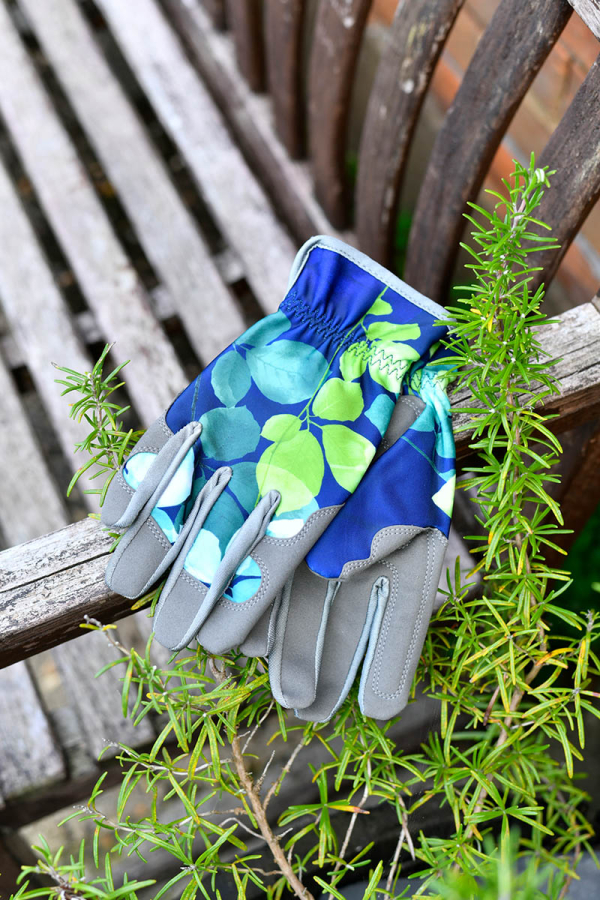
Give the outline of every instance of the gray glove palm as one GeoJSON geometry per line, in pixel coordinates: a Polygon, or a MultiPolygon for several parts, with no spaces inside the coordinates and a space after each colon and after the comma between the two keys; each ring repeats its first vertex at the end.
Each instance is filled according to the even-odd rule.
{"type": "Polygon", "coordinates": [[[419,363],[412,374],[410,393],[400,397],[382,447],[361,485],[289,581],[267,618],[244,648],[249,653],[269,651],[269,675],[274,696],[283,706],[295,708],[299,717],[322,722],[330,718],[345,699],[362,663],[358,701],[365,715],[384,720],[399,713],[406,704],[431,615],[446,548],[454,490],[454,447],[446,388],[448,369],[438,353],[424,368],[419,363]]]}

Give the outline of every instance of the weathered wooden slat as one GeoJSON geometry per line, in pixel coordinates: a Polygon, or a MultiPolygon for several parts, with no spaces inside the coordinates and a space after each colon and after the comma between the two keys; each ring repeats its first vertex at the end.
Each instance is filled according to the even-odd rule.
{"type": "Polygon", "coordinates": [[[442,299],[452,270],[461,233],[464,225],[463,212],[467,201],[475,197],[495,152],[517,107],[565,25],[572,11],[567,0],[532,0],[527,5],[517,0],[502,0],[490,24],[482,36],[453,103],[437,136],[421,188],[409,238],[405,272],[406,280],[431,298],[442,299]]]}
{"type": "MultiPolygon", "coordinates": [[[[4,167],[0,161],[0,300],[15,340],[26,363],[54,428],[65,457],[76,468],[78,464],[73,455],[74,444],[82,438],[81,427],[68,417],[67,401],[60,396],[61,388],[53,382],[57,375],[51,364],[54,361],[79,371],[91,369],[91,362],[76,333],[62,297],[56,287],[35,235],[4,167]]],[[[97,504],[90,494],[85,496],[90,508],[97,509],[97,504]]],[[[95,487],[85,475],[81,482],[81,487],[95,487]]]]}
{"type": "Polygon", "coordinates": [[[408,152],[421,107],[435,66],[456,16],[465,0],[403,0],[398,5],[371,91],[361,138],[356,195],[356,227],[359,246],[365,252],[386,266],[391,264],[397,207],[408,152]]]}
{"type": "Polygon", "coordinates": [[[600,4],[599,0],[569,0],[570,4],[582,19],[588,26],[595,36],[600,39],[600,4]]]}
{"type": "Polygon", "coordinates": [[[65,777],[65,767],[58,745],[51,731],[39,697],[25,663],[21,662],[0,672],[0,745],[1,751],[0,774],[0,792],[7,802],[36,785],[43,786],[65,777]]]}
{"type": "MultiPolygon", "coordinates": [[[[77,706],[79,725],[91,758],[95,760],[106,747],[107,743],[123,743],[131,747],[149,743],[155,734],[149,719],[145,718],[136,728],[132,721],[122,717],[120,695],[122,686],[120,680],[124,673],[122,667],[113,668],[96,679],[92,678],[104,665],[119,657],[118,651],[107,643],[105,636],[98,632],[81,636],[57,648],[53,652],[68,692],[71,703],[77,706]]],[[[111,747],[104,752],[107,757],[115,755],[118,749],[111,747]]]]}
{"type": "MultiPolygon", "coordinates": [[[[0,359],[0,498],[0,525],[7,540],[17,543],[48,530],[60,528],[66,522],[66,511],[47,472],[43,458],[9,374],[0,359]]],[[[0,794],[9,802],[24,793],[62,780],[67,774],[64,760],[30,671],[23,661],[0,671],[0,794]]]]}
{"type": "MultiPolygon", "coordinates": [[[[76,332],[86,344],[100,343],[103,337],[93,313],[88,309],[72,316],[76,332]]],[[[231,250],[225,250],[214,256],[213,260],[224,281],[228,284],[232,285],[243,278],[243,272],[239,260],[231,250]]],[[[9,369],[14,369],[27,364],[27,360],[11,333],[0,333],[0,350],[9,369]]],[[[155,315],[163,323],[177,313],[170,294],[159,286],[151,292],[151,298],[155,315]]]]}
{"type": "MultiPolygon", "coordinates": [[[[543,348],[551,359],[559,359],[552,371],[560,383],[561,393],[547,399],[544,410],[558,415],[559,419],[550,422],[549,427],[558,433],[568,430],[583,422],[589,421],[600,414],[600,313],[593,302],[580,305],[560,315],[555,325],[544,326],[541,331],[543,348]]],[[[457,390],[452,397],[453,408],[476,405],[464,390],[457,390]]],[[[467,455],[469,436],[468,432],[461,432],[457,440],[457,456],[460,460],[467,455]]],[[[454,416],[455,429],[461,426],[467,421],[462,413],[454,416]]]]}
{"type": "MultiPolygon", "coordinates": [[[[218,34],[212,27],[205,11],[197,0],[161,0],[189,48],[197,67],[226,118],[236,140],[267,191],[274,207],[282,217],[297,241],[301,243],[312,235],[321,233],[336,234],[334,229],[314,196],[312,176],[307,163],[292,161],[273,128],[270,104],[267,98],[253,94],[238,73],[232,41],[228,35],[218,34]]],[[[352,235],[342,235],[348,242],[353,242],[352,235]]]]}
{"type": "Polygon", "coordinates": [[[5,536],[11,543],[18,544],[38,535],[60,528],[68,520],[65,507],[45,468],[44,460],[10,376],[0,358],[0,526],[5,536]]]}
{"type": "Polygon", "coordinates": [[[80,626],[86,614],[101,620],[121,618],[130,612],[131,601],[112,597],[104,581],[106,560],[111,541],[92,520],[85,520],[54,533],[49,538],[40,538],[8,550],[0,555],[0,582],[6,588],[0,595],[0,662],[4,667],[81,634],[80,626]],[[14,573],[15,587],[10,580],[10,572],[14,573]]]}
{"type": "Polygon", "coordinates": [[[214,27],[220,30],[224,29],[226,25],[226,7],[225,0],[203,0],[203,4],[206,9],[214,27]]]}
{"type": "MultiPolygon", "coordinates": [[[[88,520],[0,554],[0,665],[5,665],[74,636],[84,612],[105,622],[127,615],[130,602],[109,592],[104,582],[104,572],[111,541],[92,520],[88,520]]],[[[552,358],[563,357],[554,370],[561,381],[561,394],[547,401],[546,410],[560,414],[550,425],[558,432],[600,415],[600,315],[592,303],[577,307],[562,315],[558,324],[546,327],[542,334],[542,345],[552,358]]],[[[457,455],[460,461],[469,455],[469,432],[457,432],[457,455]]],[[[455,407],[469,405],[469,398],[464,391],[457,391],[452,399],[455,407]]],[[[455,415],[455,429],[466,422],[462,415],[455,415]]]]}
{"type": "Polygon", "coordinates": [[[114,356],[118,361],[133,360],[128,371],[130,392],[142,420],[150,424],[187,383],[172,347],[153,316],[139,278],[123,251],[66,132],[55,113],[5,7],[0,4],[0,110],[14,140],[46,214],[108,341],[115,341],[114,356]]]}
{"type": "Polygon", "coordinates": [[[163,14],[152,0],[130,0],[126,4],[116,0],[99,0],[98,4],[107,18],[115,37],[163,123],[186,160],[221,231],[242,259],[248,281],[256,296],[267,311],[275,309],[283,297],[294,248],[278,222],[263,191],[228,132],[222,117],[186,56],[163,14]]]}
{"type": "Polygon", "coordinates": [[[239,69],[251,89],[258,92],[263,90],[265,82],[264,47],[263,34],[262,7],[261,0],[227,0],[226,7],[228,24],[233,33],[239,69]]]}
{"type": "Polygon", "coordinates": [[[291,158],[299,158],[304,152],[304,130],[302,77],[302,41],[305,6],[304,0],[272,0],[265,5],[266,56],[268,89],[272,99],[276,132],[291,158]]]}
{"type": "Polygon", "coordinates": [[[539,166],[548,166],[556,172],[551,178],[552,187],[545,194],[536,212],[536,218],[552,226],[552,236],[560,245],[560,250],[541,252],[530,257],[531,264],[542,268],[533,281],[534,285],[543,281],[547,284],[554,275],[564,254],[575,237],[588,214],[600,196],[600,55],[594,63],[539,159],[539,166]]]}
{"type": "Polygon", "coordinates": [[[181,319],[192,345],[203,360],[208,362],[244,330],[244,322],[236,303],[225,285],[191,216],[178,195],[163,164],[132,107],[101,53],[74,0],[23,0],[22,4],[102,163],[129,215],[147,255],[171,297],[174,308],[181,319]]]}
{"type": "Polygon", "coordinates": [[[348,226],[348,185],[346,171],[346,144],[351,92],[363,31],[371,4],[370,0],[335,0],[319,4],[310,53],[308,91],[308,135],[310,155],[313,166],[316,194],[332,223],[339,229],[348,226]]]}
{"type": "Polygon", "coordinates": [[[589,438],[580,444],[576,464],[572,469],[569,477],[561,486],[561,509],[565,523],[565,527],[572,529],[573,533],[569,535],[564,535],[561,541],[561,546],[566,549],[570,549],[588,520],[600,504],[600,480],[598,476],[600,471],[600,420],[598,420],[589,438]]]}

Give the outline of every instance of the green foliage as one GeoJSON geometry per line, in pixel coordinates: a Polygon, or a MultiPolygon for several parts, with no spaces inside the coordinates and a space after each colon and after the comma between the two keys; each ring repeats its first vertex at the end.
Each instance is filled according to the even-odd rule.
{"type": "MultiPolygon", "coordinates": [[[[190,649],[159,668],[151,661],[149,644],[144,656],[113,641],[111,626],[99,626],[119,649],[123,678],[123,708],[137,723],[153,712],[165,722],[160,735],[147,754],[119,747],[122,782],[115,819],[104,812],[101,778],[87,806],[69,818],[91,819],[96,826],[91,872],[83,883],[83,858],[66,866],[42,846],[39,866],[52,876],[54,888],[27,887],[32,868],[24,870],[20,897],[135,897],[140,885],[113,886],[105,873],[114,854],[142,857],[160,849],[173,859],[176,875],[152,897],[245,897],[253,885],[269,900],[293,894],[310,900],[309,883],[330,897],[343,898],[343,880],[367,879],[366,897],[394,897],[402,862],[410,855],[418,864],[419,896],[449,900],[564,897],[576,862],[593,835],[582,809],[586,796],[573,774],[574,759],[582,759],[587,716],[600,716],[591,679],[600,673],[600,662],[593,647],[599,630],[594,613],[578,614],[560,605],[569,574],[548,566],[543,555],[564,532],[559,508],[547,491],[560,450],[541,405],[558,388],[535,331],[546,320],[540,309],[543,290],[531,291],[530,252],[553,245],[533,216],[549,178],[532,160],[528,169],[519,165],[492,213],[474,206],[486,224],[473,220],[472,270],[476,279],[452,310],[460,387],[469,389],[473,399],[466,411],[473,449],[480,460],[465,484],[477,493],[479,523],[488,539],[470,539],[484,586],[478,591],[461,582],[458,564],[454,584],[448,578],[448,601],[431,622],[415,684],[441,706],[441,725],[418,751],[406,752],[392,737],[395,722],[380,724],[361,716],[354,691],[329,724],[302,723],[272,701],[266,663],[233,655],[223,660],[190,649]],[[373,842],[355,852],[356,822],[384,806],[395,817],[397,844],[392,859],[381,859],[373,842]],[[307,796],[294,796],[275,823],[270,816],[274,796],[284,796],[291,769],[302,776],[307,796]],[[432,820],[454,823],[450,835],[418,830],[416,812],[427,809],[432,820]],[[132,809],[133,788],[146,790],[149,810],[141,819],[132,809]],[[260,736],[268,726],[274,758],[259,759],[260,736]],[[114,845],[108,854],[100,854],[100,833],[110,832],[114,845]],[[228,876],[232,888],[220,895],[216,876],[228,876]],[[165,800],[177,800],[177,812],[167,814],[165,800]],[[273,858],[266,870],[256,846],[273,858]],[[74,879],[67,892],[62,881],[74,879]],[[491,836],[499,835],[499,852],[491,836]]],[[[106,401],[117,373],[103,379],[100,363],[91,377],[68,373],[67,388],[82,393],[80,409],[94,433],[86,445],[107,474],[118,465],[131,438],[117,423],[118,412],[106,401]]],[[[299,429],[283,416],[265,425],[281,454],[298,438],[299,429]]],[[[356,355],[343,379],[356,377],[353,366],[369,362],[356,355]]],[[[337,403],[335,395],[321,397],[324,410],[337,403]]]]}
{"type": "Polygon", "coordinates": [[[119,365],[106,376],[102,371],[111,346],[107,344],[91,372],[80,373],[55,364],[56,368],[67,377],[56,382],[64,386],[62,396],[73,394],[79,395],[70,405],[70,417],[81,423],[85,422],[89,429],[83,440],[75,446],[76,451],[87,453],[89,458],[73,477],[67,491],[68,496],[83,473],[92,470],[91,479],[99,479],[101,486],[97,490],[89,489],[85,493],[98,494],[102,503],[110,482],[131,448],[143,432],[124,431],[120,418],[129,410],[129,406],[122,406],[114,402],[112,395],[125,384],[117,379],[126,362],[119,365]]]}

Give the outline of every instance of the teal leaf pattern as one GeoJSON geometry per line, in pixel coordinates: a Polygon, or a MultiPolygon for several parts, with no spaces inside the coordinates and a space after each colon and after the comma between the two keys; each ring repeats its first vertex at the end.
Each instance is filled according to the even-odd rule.
{"type": "Polygon", "coordinates": [[[374,400],[366,412],[365,415],[378,430],[382,436],[385,432],[388,426],[394,407],[394,403],[391,398],[383,394],[379,394],[374,400]]]}
{"type": "Polygon", "coordinates": [[[275,340],[282,334],[289,330],[291,326],[290,320],[282,311],[277,312],[260,320],[250,327],[235,343],[238,345],[247,345],[252,347],[259,346],[265,346],[275,340]]]}
{"type": "Polygon", "coordinates": [[[244,406],[240,407],[220,408],[213,409],[204,414],[200,419],[203,429],[200,439],[203,451],[207,457],[228,461],[241,458],[254,451],[258,444],[260,437],[260,426],[248,408],[244,406]]]}
{"type": "Polygon", "coordinates": [[[263,395],[274,402],[288,405],[309,399],[324,378],[328,368],[327,360],[320,351],[306,343],[281,339],[276,344],[266,347],[258,347],[248,352],[246,358],[254,381],[263,395]]]}
{"type": "Polygon", "coordinates": [[[256,464],[252,462],[241,462],[231,465],[232,476],[228,484],[228,489],[235,497],[248,514],[254,507],[258,494],[258,488],[256,474],[256,464]]]}
{"type": "Polygon", "coordinates": [[[215,395],[227,407],[234,406],[245,397],[251,385],[251,377],[247,363],[239,353],[233,351],[223,355],[216,361],[211,373],[211,382],[215,395]]]}

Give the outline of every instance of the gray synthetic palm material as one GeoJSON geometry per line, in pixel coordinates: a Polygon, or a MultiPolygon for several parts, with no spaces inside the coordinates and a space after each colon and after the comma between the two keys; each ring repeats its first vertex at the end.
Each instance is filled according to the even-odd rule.
{"type": "MultiPolygon", "coordinates": [[[[135,497],[136,491],[123,479],[122,468],[114,475],[101,508],[101,522],[104,527],[117,528],[116,524],[123,516],[135,497]]],[[[167,425],[163,414],[152,424],[137,443],[127,460],[142,452],[154,453],[158,456],[168,442],[173,439],[173,433],[167,425]]]]}
{"type": "Polygon", "coordinates": [[[159,579],[174,561],[178,555],[194,522],[203,522],[231,477],[231,469],[223,467],[218,469],[204,486],[195,501],[192,509],[175,543],[171,544],[151,515],[156,501],[155,495],[151,496],[132,525],[121,539],[110,559],[105,574],[106,583],[113,591],[131,599],[141,596],[159,579]]]}
{"type": "Polygon", "coordinates": [[[155,615],[155,632],[158,641],[173,650],[183,649],[192,641],[211,612],[234,575],[239,564],[244,560],[263,537],[280,499],[278,492],[270,491],[259,503],[248,517],[227,549],[216,571],[209,589],[184,569],[185,560],[204,523],[205,517],[197,518],[192,524],[163,590],[155,615]],[[195,606],[193,600],[194,595],[196,599],[195,606]]]}
{"type": "Polygon", "coordinates": [[[323,722],[331,717],[346,696],[362,662],[359,698],[362,713],[373,718],[386,719],[399,713],[406,704],[435,599],[447,540],[436,528],[383,529],[375,540],[376,549],[369,561],[350,564],[344,580],[330,582],[314,574],[303,564],[283,593],[278,612],[274,643],[269,656],[269,673],[274,696],[282,705],[295,708],[301,718],[323,722]]]}
{"type": "MultiPolygon", "coordinates": [[[[414,423],[425,407],[424,402],[417,396],[402,395],[397,402],[387,429],[375,456],[374,461],[400,438],[403,433],[414,423]]],[[[275,632],[277,610],[273,608],[263,614],[254,627],[246,636],[239,647],[248,657],[267,656],[272,648],[275,632]]],[[[312,588],[307,587],[303,595],[308,596],[312,588]]],[[[304,557],[301,555],[298,559],[298,565],[304,557]]],[[[285,584],[281,584],[278,590],[282,590],[285,584]]],[[[279,607],[280,597],[275,602],[279,607]]],[[[313,587],[319,592],[316,583],[313,587]]],[[[335,507],[336,513],[341,507],[335,507]]],[[[222,621],[221,628],[226,626],[222,621]]]]}
{"type": "MultiPolygon", "coordinates": [[[[248,637],[254,631],[264,614],[296,568],[339,510],[339,505],[318,510],[309,517],[299,534],[290,538],[277,538],[266,535],[257,540],[250,554],[259,566],[261,573],[260,587],[254,596],[242,603],[235,603],[222,596],[215,605],[210,615],[198,631],[198,642],[209,652],[217,654],[245,644],[248,637]]],[[[264,643],[264,635],[257,639],[264,643]]],[[[268,619],[263,626],[268,628],[268,619]]]]}

